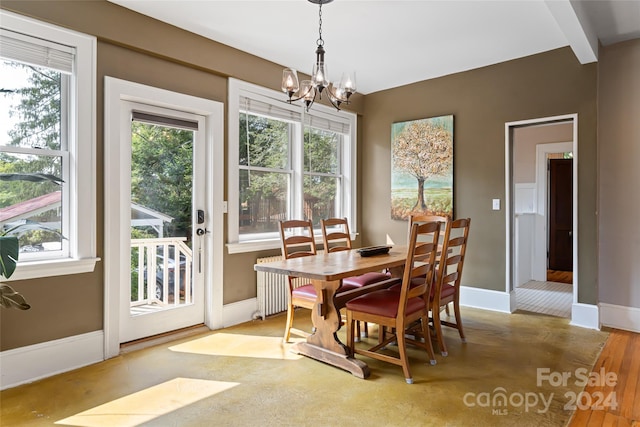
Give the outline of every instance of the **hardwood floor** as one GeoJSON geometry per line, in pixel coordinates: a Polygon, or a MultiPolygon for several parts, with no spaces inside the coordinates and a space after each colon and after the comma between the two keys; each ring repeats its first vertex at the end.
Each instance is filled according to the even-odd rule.
{"type": "Polygon", "coordinates": [[[567,426],[571,427],[622,426],[640,427],[640,334],[618,330],[611,330],[610,334],[600,355],[591,373],[590,380],[583,393],[579,394],[575,403],[578,408],[567,426]]]}
{"type": "Polygon", "coordinates": [[[552,282],[571,284],[573,283],[573,275],[571,271],[567,271],[547,270],[547,281],[552,282]]]}

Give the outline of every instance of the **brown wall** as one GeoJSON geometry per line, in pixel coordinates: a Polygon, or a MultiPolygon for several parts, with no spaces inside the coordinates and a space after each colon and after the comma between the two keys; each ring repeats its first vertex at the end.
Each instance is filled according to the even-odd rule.
{"type": "MultiPolygon", "coordinates": [[[[389,220],[389,167],[390,126],[392,122],[453,113],[455,117],[455,207],[457,216],[471,216],[473,221],[469,260],[465,272],[465,285],[504,290],[504,212],[491,212],[491,198],[504,198],[504,122],[577,112],[580,120],[580,288],[579,301],[589,303],[595,302],[595,95],[595,65],[580,66],[568,48],[556,51],[362,97],[357,95],[349,109],[361,115],[358,128],[359,218],[362,245],[384,242],[387,233],[398,242],[403,242],[406,224],[389,220]]],[[[103,257],[104,198],[103,189],[103,79],[107,75],[226,103],[227,77],[233,77],[278,90],[281,66],[151,19],[105,1],[3,1],[0,7],[98,37],[97,182],[97,255],[103,257]]],[[[30,311],[0,310],[1,351],[103,329],[103,265],[100,261],[93,273],[11,283],[33,305],[30,311]]],[[[252,267],[257,257],[279,251],[224,256],[224,304],[255,297],[255,274],[252,267]]]]}
{"type": "Polygon", "coordinates": [[[467,72],[421,82],[369,95],[365,97],[362,181],[363,233],[365,245],[385,243],[388,234],[397,245],[406,243],[406,222],[390,220],[390,135],[392,123],[449,114],[454,114],[454,212],[456,217],[470,217],[472,221],[468,256],[463,277],[463,285],[501,291],[505,290],[505,123],[515,121],[574,113],[578,113],[579,161],[579,302],[596,303],[596,178],[594,172],[596,165],[596,64],[580,65],[570,49],[564,48],[467,72]],[[492,211],[492,198],[502,199],[501,211],[492,211]]]}
{"type": "Polygon", "coordinates": [[[598,92],[599,96],[598,112],[599,176],[599,298],[601,303],[640,308],[640,227],[637,220],[640,216],[640,138],[640,38],[601,48],[600,53],[598,92]]]}

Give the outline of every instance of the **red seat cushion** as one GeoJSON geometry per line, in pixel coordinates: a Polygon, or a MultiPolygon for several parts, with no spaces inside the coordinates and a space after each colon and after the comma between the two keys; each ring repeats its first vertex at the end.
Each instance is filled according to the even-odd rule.
{"type": "Polygon", "coordinates": [[[307,284],[296,288],[292,291],[292,294],[296,296],[306,298],[315,299],[317,295],[314,286],[311,284],[307,284]]]}
{"type": "Polygon", "coordinates": [[[376,272],[370,272],[362,275],[350,277],[343,279],[343,285],[352,285],[357,287],[361,287],[389,279],[389,277],[387,274],[376,272]]]}
{"type": "MultiPolygon", "coordinates": [[[[455,287],[453,286],[448,284],[444,284],[441,291],[441,298],[443,298],[454,295],[455,293],[455,287]]],[[[435,295],[435,287],[432,287],[431,294],[431,299],[433,299],[435,295]]]]}
{"type": "MultiPolygon", "coordinates": [[[[296,288],[292,291],[292,294],[297,297],[300,297],[308,299],[316,299],[317,294],[313,285],[311,284],[307,284],[296,288]]],[[[338,293],[354,289],[359,288],[359,286],[347,285],[343,284],[338,290],[337,293],[338,293]]]]}
{"type": "MultiPolygon", "coordinates": [[[[397,317],[400,296],[399,292],[388,290],[380,290],[353,299],[347,302],[346,306],[348,310],[367,313],[392,318],[397,317]]],[[[421,298],[410,298],[407,303],[406,313],[409,314],[425,308],[425,301],[421,298]]]]}

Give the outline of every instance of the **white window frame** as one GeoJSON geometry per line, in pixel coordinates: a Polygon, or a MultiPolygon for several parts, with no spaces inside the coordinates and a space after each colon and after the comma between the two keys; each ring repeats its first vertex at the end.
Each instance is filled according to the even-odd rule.
{"type": "Polygon", "coordinates": [[[72,161],[69,169],[66,204],[62,209],[69,219],[69,236],[65,235],[69,245],[68,257],[54,259],[19,261],[15,272],[8,281],[84,273],[93,271],[98,260],[96,256],[96,85],[97,78],[96,63],[97,42],[95,37],[73,31],[12,13],[0,10],[0,26],[8,30],[20,33],[40,39],[75,48],[74,74],[71,79],[70,93],[72,101],[69,110],[71,117],[68,142],[68,153],[72,161]]]}
{"type": "Polygon", "coordinates": [[[302,218],[302,194],[304,170],[303,157],[304,124],[306,115],[317,116],[349,124],[349,133],[344,136],[340,155],[342,167],[341,175],[342,185],[339,191],[341,198],[340,203],[342,210],[341,216],[348,219],[352,233],[357,233],[356,210],[356,181],[357,115],[343,110],[339,112],[332,108],[316,103],[308,113],[301,104],[287,104],[283,93],[236,79],[229,78],[228,118],[228,162],[228,234],[227,249],[229,254],[251,252],[269,249],[276,249],[280,247],[279,236],[264,234],[266,238],[246,240],[241,240],[239,232],[239,139],[240,101],[241,96],[270,103],[281,108],[295,109],[301,113],[301,121],[297,131],[292,132],[292,138],[297,139],[291,147],[291,166],[293,170],[292,193],[292,217],[302,218]]]}

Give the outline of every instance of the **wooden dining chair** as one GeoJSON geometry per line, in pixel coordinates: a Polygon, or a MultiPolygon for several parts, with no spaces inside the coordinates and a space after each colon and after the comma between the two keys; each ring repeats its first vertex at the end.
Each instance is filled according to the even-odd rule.
{"type": "Polygon", "coordinates": [[[430,297],[430,308],[433,325],[437,338],[441,353],[444,357],[448,354],[442,331],[442,325],[455,328],[458,330],[462,342],[466,342],[460,311],[460,286],[470,226],[470,218],[464,218],[450,221],[445,229],[442,249],[438,263],[435,285],[430,297]],[[451,303],[453,303],[455,318],[455,323],[441,318],[441,311],[451,303]]]}
{"type": "MultiPolygon", "coordinates": [[[[321,220],[321,227],[323,239],[324,249],[328,253],[348,250],[352,250],[352,245],[348,221],[346,218],[330,218],[321,220]]],[[[381,272],[369,272],[358,276],[349,277],[342,279],[343,286],[363,287],[391,279],[388,274],[381,272]]],[[[368,337],[368,326],[364,322],[363,332],[362,336],[368,337]]],[[[360,322],[357,325],[357,340],[361,335],[361,331],[360,322]]]]}
{"type": "Polygon", "coordinates": [[[408,251],[400,290],[396,291],[388,289],[372,292],[346,302],[347,326],[347,346],[352,357],[356,354],[364,355],[379,360],[402,366],[407,384],[413,383],[407,355],[407,342],[426,350],[431,364],[436,364],[434,352],[430,339],[418,340],[411,338],[405,332],[416,321],[420,322],[423,336],[429,337],[428,304],[428,296],[431,292],[440,226],[440,222],[431,222],[423,224],[413,224],[408,244],[408,251]],[[355,346],[354,339],[355,321],[373,322],[379,325],[378,344],[366,349],[355,346]],[[398,357],[378,352],[392,342],[398,342],[398,357]]]}
{"type": "MultiPolygon", "coordinates": [[[[317,253],[313,231],[312,221],[305,220],[282,220],[279,224],[282,257],[288,259],[310,256],[315,256],[317,253]]],[[[287,316],[284,337],[284,342],[289,342],[291,333],[305,337],[309,335],[309,333],[293,327],[294,312],[296,307],[312,309],[316,299],[316,293],[313,285],[309,283],[297,284],[296,277],[292,276],[288,276],[288,299],[287,316]]]]}
{"type": "MultiPolygon", "coordinates": [[[[326,252],[334,252],[352,249],[352,245],[347,218],[329,218],[321,220],[321,227],[322,231],[324,248],[326,252]]],[[[384,280],[388,280],[390,276],[381,272],[371,272],[343,279],[343,284],[351,285],[360,287],[375,283],[384,280]]]]}
{"type": "MultiPolygon", "coordinates": [[[[309,220],[282,220],[279,224],[282,257],[288,259],[310,256],[315,256],[317,252],[313,230],[313,223],[309,220]]],[[[294,313],[296,307],[312,309],[316,301],[317,295],[314,286],[310,283],[302,282],[293,276],[288,276],[288,296],[287,317],[284,336],[284,341],[289,342],[291,333],[304,337],[310,336],[309,333],[293,327],[294,313]]],[[[338,291],[338,293],[353,289],[356,287],[348,285],[343,285],[338,291]]]]}

